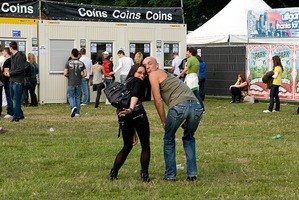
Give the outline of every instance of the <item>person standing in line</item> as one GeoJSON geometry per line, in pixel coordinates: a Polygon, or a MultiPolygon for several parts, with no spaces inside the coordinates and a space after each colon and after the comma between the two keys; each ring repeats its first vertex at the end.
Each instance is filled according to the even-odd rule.
{"type": "Polygon", "coordinates": [[[6,72],[5,76],[9,76],[10,78],[10,93],[13,104],[13,117],[12,122],[19,122],[19,120],[24,119],[24,114],[21,108],[22,100],[23,89],[24,81],[24,77],[25,63],[23,59],[22,53],[18,51],[18,47],[16,42],[12,41],[9,45],[10,46],[10,50],[12,54],[11,63],[11,68],[10,70],[6,72]]]}
{"type": "Polygon", "coordinates": [[[68,78],[68,88],[67,92],[68,102],[70,103],[71,113],[71,117],[77,116],[76,117],[80,116],[80,103],[81,93],[82,87],[81,89],[82,83],[82,78],[86,77],[87,72],[84,63],[78,59],[79,50],[78,52],[78,50],[74,48],[71,52],[71,60],[68,61],[65,66],[64,72],[64,76],[68,78]]]}
{"type": "Polygon", "coordinates": [[[29,99],[28,91],[30,91],[31,87],[31,66],[29,62],[27,60],[26,54],[22,54],[24,61],[25,65],[24,74],[24,81],[23,94],[22,98],[23,106],[27,107],[29,104],[28,98],[29,99]]]}
{"type": "Polygon", "coordinates": [[[114,65],[113,60],[113,59],[112,55],[110,55],[106,58],[110,61],[109,66],[110,71],[109,69],[109,71],[113,73],[110,73],[112,78],[112,82],[116,81],[115,80],[115,76],[113,72],[114,65]]]}
{"type": "MultiPolygon", "coordinates": [[[[6,57],[4,55],[2,45],[0,45],[0,68],[1,72],[3,69],[3,65],[6,59],[6,57]]],[[[1,94],[1,114],[2,112],[2,104],[5,103],[6,97],[5,99],[6,95],[5,97],[5,91],[3,89],[4,84],[3,81],[4,81],[3,79],[1,83],[0,81],[0,85],[2,88],[1,92],[0,90],[1,94]]],[[[2,80],[3,78],[3,73],[2,75],[2,80]]]]}
{"type": "Polygon", "coordinates": [[[149,182],[150,180],[148,171],[150,159],[150,129],[148,120],[146,112],[142,104],[144,98],[145,92],[144,78],[146,75],[146,70],[144,66],[140,64],[136,64],[132,66],[132,67],[127,77],[127,81],[126,86],[131,92],[130,108],[118,109],[117,112],[123,139],[124,146],[119,152],[116,157],[114,162],[113,167],[110,172],[109,179],[113,180],[117,178],[118,172],[126,160],[133,147],[133,145],[137,144],[137,137],[136,132],[137,132],[141,145],[141,153],[140,157],[141,171],[140,175],[141,181],[145,182],[149,182]]]}
{"type": "Polygon", "coordinates": [[[117,54],[119,57],[119,65],[114,71],[115,74],[119,69],[121,69],[120,76],[120,82],[123,83],[124,83],[127,76],[131,68],[134,64],[133,59],[129,57],[125,56],[125,54],[123,50],[119,50],[117,54]]]}
{"type": "Polygon", "coordinates": [[[172,71],[174,75],[174,76],[178,76],[181,72],[180,68],[179,67],[182,61],[183,60],[179,57],[178,53],[174,52],[173,54],[172,67],[172,71]]]}
{"type": "Polygon", "coordinates": [[[283,67],[279,56],[274,56],[273,58],[272,56],[274,70],[273,68],[274,75],[272,76],[273,80],[273,82],[270,91],[270,103],[268,109],[263,111],[264,113],[275,112],[279,112],[280,110],[280,105],[279,92],[279,88],[282,82],[282,77],[283,67]],[[275,108],[273,111],[274,105],[274,99],[275,101],[275,108]]]}
{"type": "Polygon", "coordinates": [[[93,90],[97,92],[95,103],[95,108],[97,109],[99,106],[99,102],[101,94],[102,89],[106,88],[103,82],[103,76],[105,73],[104,69],[102,65],[103,64],[102,59],[102,57],[98,57],[95,61],[96,62],[93,66],[92,64],[90,75],[92,75],[93,79],[92,81],[93,85],[93,87],[97,90],[93,90]]]}
{"type": "MultiPolygon", "coordinates": [[[[102,53],[103,55],[103,63],[104,73],[104,77],[105,87],[108,88],[113,81],[114,80],[113,78],[114,74],[111,70],[111,64],[112,64],[110,60],[109,53],[106,51],[102,53]]],[[[106,97],[106,101],[105,104],[110,104],[110,103],[106,97]]],[[[113,68],[112,69],[113,71],[113,68]]]]}
{"type": "Polygon", "coordinates": [[[175,135],[180,125],[184,129],[183,138],[182,136],[184,150],[186,155],[186,163],[187,169],[186,173],[188,181],[195,181],[197,178],[196,148],[194,135],[197,129],[204,110],[202,105],[195,96],[188,86],[172,74],[160,69],[159,70],[159,65],[156,59],[152,57],[148,57],[144,59],[143,64],[146,68],[152,89],[152,93],[154,98],[154,102],[164,130],[164,158],[166,166],[164,174],[164,180],[175,181],[177,173],[176,170],[175,135]],[[169,108],[167,116],[165,114],[163,101],[169,108]]]}
{"type": "Polygon", "coordinates": [[[106,75],[104,75],[105,83],[106,87],[110,87],[109,86],[113,81],[113,79],[112,74],[113,74],[111,70],[111,66],[112,62],[111,64],[109,53],[106,51],[104,52],[103,53],[103,64],[104,70],[106,75]]]}
{"type": "Polygon", "coordinates": [[[9,84],[10,86],[10,79],[8,75],[11,67],[11,53],[9,48],[7,47],[5,48],[3,53],[6,59],[3,65],[4,83],[4,87],[7,104],[7,114],[3,117],[6,118],[13,118],[13,103],[11,98],[9,84]]]}
{"type": "Polygon", "coordinates": [[[30,106],[38,106],[37,96],[36,95],[35,91],[37,83],[37,76],[39,73],[38,64],[36,62],[36,58],[34,54],[32,53],[28,53],[28,62],[30,63],[31,69],[31,84],[30,91],[29,89],[31,101],[30,106]]]}
{"type": "Polygon", "coordinates": [[[6,59],[3,52],[3,48],[1,44],[0,47],[0,65],[2,71],[3,67],[2,69],[4,63],[6,59]]]}
{"type": "Polygon", "coordinates": [[[192,90],[194,94],[197,98],[203,107],[204,107],[204,105],[200,96],[199,95],[198,75],[199,67],[199,62],[197,58],[196,57],[197,52],[195,48],[191,47],[188,47],[186,52],[187,62],[185,67],[183,70],[177,77],[178,78],[182,77],[184,74],[188,74],[185,77],[184,83],[192,90]]]}
{"type": "Polygon", "coordinates": [[[137,64],[142,64],[143,58],[143,54],[139,51],[137,52],[136,53],[134,57],[134,63],[137,64]]]}
{"type": "MultiPolygon", "coordinates": [[[[4,99],[3,98],[3,91],[4,81],[4,77],[3,73],[1,73],[0,74],[0,117],[2,113],[2,104],[4,99]]],[[[2,54],[3,50],[1,44],[0,46],[0,71],[2,72],[3,67],[2,69],[4,63],[6,59],[3,53],[2,54]]],[[[4,93],[4,97],[5,99],[5,95],[4,93]]]]}
{"type": "Polygon", "coordinates": [[[199,68],[198,77],[199,91],[199,95],[201,98],[203,102],[205,98],[205,89],[206,73],[206,64],[203,60],[201,56],[198,55],[196,56],[199,62],[199,68]]]}
{"type": "Polygon", "coordinates": [[[87,75],[85,76],[87,77],[82,78],[82,91],[83,95],[82,104],[81,104],[82,106],[87,105],[90,103],[90,89],[89,85],[90,71],[92,64],[92,60],[88,57],[86,55],[86,50],[85,48],[81,48],[80,51],[81,56],[79,60],[83,62],[86,68],[87,75]]]}

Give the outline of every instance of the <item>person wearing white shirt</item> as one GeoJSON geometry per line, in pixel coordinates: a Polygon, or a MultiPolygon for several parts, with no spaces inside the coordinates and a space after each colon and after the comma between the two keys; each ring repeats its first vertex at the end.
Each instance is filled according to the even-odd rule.
{"type": "Polygon", "coordinates": [[[180,74],[181,72],[179,67],[182,61],[182,59],[177,55],[179,54],[175,52],[173,53],[172,68],[173,74],[176,76],[180,74]]]}
{"type": "Polygon", "coordinates": [[[81,104],[82,106],[86,105],[90,103],[90,90],[89,83],[90,71],[92,64],[92,60],[88,57],[86,55],[86,50],[85,48],[81,48],[80,51],[81,56],[80,59],[84,64],[85,65],[87,74],[86,77],[82,78],[82,91],[83,95],[82,104],[81,104]]]}
{"type": "Polygon", "coordinates": [[[133,59],[129,57],[125,56],[125,54],[123,50],[119,50],[117,54],[119,57],[119,65],[114,71],[115,74],[119,69],[121,69],[120,74],[120,82],[123,83],[124,83],[127,76],[131,68],[134,64],[133,59]]]}
{"type": "Polygon", "coordinates": [[[3,54],[3,49],[1,45],[0,46],[0,64],[1,70],[3,70],[2,67],[6,59],[4,55],[3,54]]]}

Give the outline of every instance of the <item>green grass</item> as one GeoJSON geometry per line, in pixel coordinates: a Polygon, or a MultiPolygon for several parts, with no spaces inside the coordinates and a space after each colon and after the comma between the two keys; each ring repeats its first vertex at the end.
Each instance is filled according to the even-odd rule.
{"type": "MultiPolygon", "coordinates": [[[[145,102],[145,107],[149,118],[151,130],[151,146],[152,154],[149,171],[152,182],[148,183],[143,183],[139,180],[140,170],[139,158],[140,154],[140,144],[134,147],[126,162],[119,172],[118,181],[108,181],[108,175],[116,155],[122,146],[122,138],[117,138],[118,128],[117,119],[113,107],[108,105],[102,105],[102,109],[96,111],[93,104],[82,107],[81,117],[75,118],[69,118],[70,109],[68,104],[61,104],[41,105],[36,108],[27,107],[23,109],[26,118],[18,123],[12,123],[7,119],[0,119],[1,126],[9,130],[6,134],[0,135],[0,199],[139,199],[272,199],[299,199],[299,193],[299,135],[298,116],[294,114],[298,105],[287,103],[282,103],[280,113],[262,113],[268,106],[268,102],[262,102],[254,104],[230,104],[228,99],[207,98],[205,101],[206,111],[195,136],[197,140],[198,182],[186,182],[185,170],[178,170],[177,182],[163,182],[164,163],[163,156],[163,130],[158,115],[152,102],[145,102]],[[271,139],[276,134],[282,134],[284,139],[278,140],[271,139]],[[54,128],[54,132],[50,132],[50,128],[54,128]]],[[[179,140],[177,146],[177,164],[182,164],[186,169],[184,152],[182,146],[182,128],[176,133],[179,140]]]]}

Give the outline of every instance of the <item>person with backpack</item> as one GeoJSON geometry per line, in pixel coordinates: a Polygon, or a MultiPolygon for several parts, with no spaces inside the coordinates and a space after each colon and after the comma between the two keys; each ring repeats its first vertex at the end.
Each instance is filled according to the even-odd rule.
{"type": "Polygon", "coordinates": [[[131,93],[130,105],[129,108],[123,108],[117,109],[118,119],[123,140],[123,147],[119,152],[116,157],[112,168],[110,172],[109,179],[112,180],[117,179],[118,173],[121,167],[122,167],[133,147],[137,142],[138,139],[136,134],[137,132],[141,145],[141,153],[140,157],[141,171],[140,175],[141,181],[145,182],[149,182],[150,180],[148,171],[150,159],[150,131],[149,124],[146,112],[142,104],[142,102],[145,96],[145,90],[144,79],[146,75],[146,70],[144,66],[140,64],[134,64],[131,69],[125,81],[126,86],[131,93]]]}

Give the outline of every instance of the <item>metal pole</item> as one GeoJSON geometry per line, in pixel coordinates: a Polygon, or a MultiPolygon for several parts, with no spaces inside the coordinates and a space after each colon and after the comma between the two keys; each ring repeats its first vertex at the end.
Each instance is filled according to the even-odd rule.
{"type": "Polygon", "coordinates": [[[181,0],[181,6],[182,12],[183,24],[185,24],[184,15],[183,2],[183,0],[181,0]]]}

